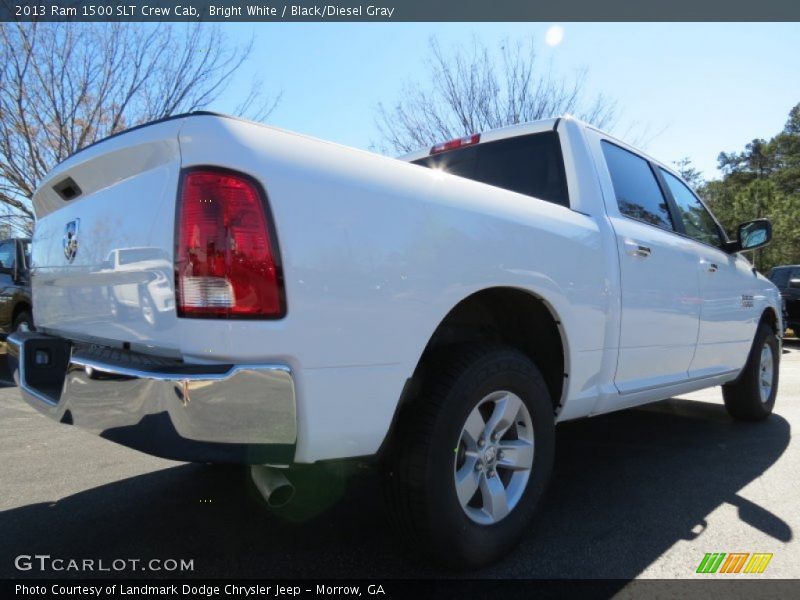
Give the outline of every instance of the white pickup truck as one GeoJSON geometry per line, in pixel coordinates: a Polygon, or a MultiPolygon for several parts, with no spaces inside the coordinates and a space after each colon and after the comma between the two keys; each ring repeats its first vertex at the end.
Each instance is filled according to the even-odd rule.
{"type": "Polygon", "coordinates": [[[779,293],[739,252],[768,244],[772,231],[766,219],[743,224],[732,242],[706,207],[672,169],[587,124],[568,117],[520,125],[447,142],[396,160],[221,115],[194,113],[135,128],[82,150],[55,168],[35,194],[36,227],[33,242],[33,295],[38,331],[10,336],[10,349],[18,382],[26,401],[49,416],[142,451],[177,460],[250,463],[257,486],[274,505],[291,496],[292,467],[305,463],[374,456],[385,474],[388,502],[402,535],[416,550],[449,565],[475,567],[499,558],[522,536],[546,487],[553,466],[555,423],[627,408],[720,384],[732,418],[758,421],[772,413],[777,387],[782,325],[779,293]],[[160,260],[108,261],[108,257],[143,248],[160,260]],[[140,308],[158,281],[159,297],[144,310],[115,311],[115,300],[140,308]]]}

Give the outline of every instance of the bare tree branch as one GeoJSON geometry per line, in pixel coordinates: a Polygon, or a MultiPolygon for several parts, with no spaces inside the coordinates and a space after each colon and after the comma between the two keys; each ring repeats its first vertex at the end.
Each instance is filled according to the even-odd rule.
{"type": "Polygon", "coordinates": [[[445,51],[435,37],[430,40],[430,53],[426,65],[428,81],[407,82],[401,90],[399,101],[392,106],[378,105],[377,126],[382,139],[377,148],[384,151],[407,152],[445,140],[505,126],[569,113],[601,127],[610,127],[617,120],[617,108],[613,101],[600,94],[588,100],[583,96],[586,86],[586,71],[581,71],[572,78],[562,78],[554,73],[552,65],[543,68],[539,65],[532,41],[504,41],[498,49],[489,48],[475,37],[469,46],[456,46],[445,51]]]}
{"type": "MultiPolygon", "coordinates": [[[[10,23],[0,23],[0,202],[10,214],[27,220],[29,229],[32,225],[33,213],[30,201],[39,183],[51,168],[76,151],[100,139],[129,127],[175,114],[206,108],[217,99],[252,52],[252,40],[242,45],[230,46],[218,27],[207,24],[188,25],[103,23],[10,23]]],[[[281,97],[264,97],[261,92],[261,81],[255,81],[236,111],[259,120],[267,117],[281,97]]]]}

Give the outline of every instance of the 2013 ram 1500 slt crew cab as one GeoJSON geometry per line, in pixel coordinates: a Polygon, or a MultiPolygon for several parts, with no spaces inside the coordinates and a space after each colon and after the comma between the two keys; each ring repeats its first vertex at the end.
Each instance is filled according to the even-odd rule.
{"type": "Polygon", "coordinates": [[[721,384],[729,413],[736,419],[761,420],[772,412],[777,386],[781,323],[779,292],[738,252],[768,243],[772,232],[767,221],[745,223],[731,242],[710,212],[673,170],[602,132],[571,118],[545,120],[463,138],[396,160],[256,124],[212,114],[192,114],[134,129],[85,149],[56,167],[35,193],[36,227],[33,243],[33,291],[38,331],[10,337],[18,382],[27,401],[51,417],[145,452],[180,460],[252,463],[255,482],[266,496],[287,489],[283,468],[316,461],[378,455],[385,475],[389,504],[404,537],[441,562],[475,567],[502,556],[523,533],[545,489],[554,459],[554,423],[621,409],[721,384]],[[132,257],[123,268],[107,257],[132,257]]]}

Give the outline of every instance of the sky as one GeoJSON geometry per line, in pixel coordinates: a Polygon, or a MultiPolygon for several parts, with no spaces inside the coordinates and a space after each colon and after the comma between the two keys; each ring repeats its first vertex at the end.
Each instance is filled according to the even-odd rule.
{"type": "Polygon", "coordinates": [[[717,158],[720,151],[739,151],[755,137],[768,138],[781,130],[791,107],[800,102],[800,23],[558,23],[234,23],[221,26],[232,42],[254,39],[254,52],[227,90],[210,109],[231,112],[256,77],[262,79],[266,93],[283,93],[279,105],[266,121],[280,127],[367,150],[381,139],[376,124],[378,102],[391,105],[397,101],[404,81],[426,81],[425,61],[432,35],[445,48],[477,38],[490,47],[507,39],[533,40],[542,65],[569,79],[585,68],[587,97],[600,93],[615,100],[620,117],[612,133],[637,145],[667,164],[688,156],[708,180],[718,177],[717,158]]]}

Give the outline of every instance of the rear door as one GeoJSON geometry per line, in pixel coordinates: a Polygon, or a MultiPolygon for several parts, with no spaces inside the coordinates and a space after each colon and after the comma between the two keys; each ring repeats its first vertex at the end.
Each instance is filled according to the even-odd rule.
{"type": "Polygon", "coordinates": [[[621,279],[621,327],[615,384],[622,396],[599,410],[610,410],[635,403],[625,399],[623,395],[659,387],[686,380],[695,349],[699,325],[700,303],[696,253],[690,240],[676,234],[676,227],[667,198],[652,165],[647,159],[609,139],[600,139],[598,168],[608,215],[616,236],[621,279]]]}

